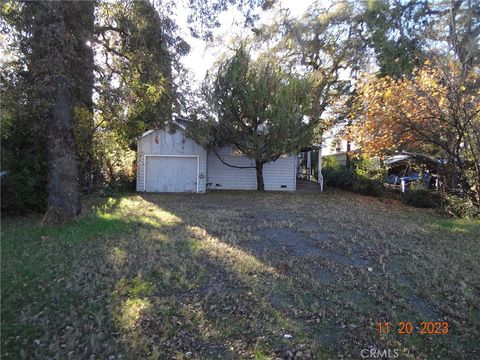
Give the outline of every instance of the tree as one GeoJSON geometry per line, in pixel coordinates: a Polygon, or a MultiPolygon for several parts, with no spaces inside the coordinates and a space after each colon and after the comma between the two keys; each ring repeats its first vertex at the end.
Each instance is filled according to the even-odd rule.
{"type": "MultiPolygon", "coordinates": [[[[362,20],[356,4],[350,1],[338,1],[326,8],[324,2],[314,1],[305,14],[298,18],[292,17],[288,10],[280,9],[277,13],[273,23],[256,31],[256,39],[263,46],[268,45],[276,57],[280,58],[285,68],[291,70],[306,73],[314,79],[314,87],[312,87],[312,106],[310,116],[315,123],[315,132],[314,141],[321,149],[323,134],[330,129],[345,124],[355,89],[354,84],[359,72],[369,60],[365,55],[367,46],[362,36],[362,20]]],[[[347,164],[350,164],[350,152],[347,152],[347,164]]],[[[319,161],[321,167],[321,157],[319,161]]]]}
{"type": "MultiPolygon", "coordinates": [[[[8,46],[9,56],[2,59],[2,91],[2,109],[2,170],[9,171],[9,185],[21,199],[25,207],[44,210],[48,191],[46,222],[54,222],[73,217],[80,212],[80,191],[91,191],[92,174],[101,173],[104,162],[99,161],[97,150],[104,148],[98,141],[112,140],[112,136],[102,136],[111,130],[122,145],[127,141],[132,148],[136,136],[147,128],[164,126],[171,119],[172,105],[178,104],[175,84],[183,73],[178,59],[188,52],[188,46],[179,35],[170,9],[176,5],[173,0],[158,2],[124,0],[116,3],[95,1],[47,2],[2,2],[1,28],[3,50],[8,46]]],[[[222,0],[213,0],[206,3],[190,0],[194,23],[191,30],[202,27],[196,34],[206,38],[211,27],[217,25],[216,16],[226,6],[237,2],[222,0]]],[[[238,2],[238,6],[248,11],[258,2],[251,0],[238,2]]]]}
{"type": "Polygon", "coordinates": [[[380,155],[395,151],[410,151],[423,153],[435,158],[447,160],[443,164],[443,173],[448,189],[453,190],[458,184],[463,192],[474,202],[480,201],[480,78],[476,70],[465,73],[460,63],[449,61],[445,63],[428,64],[413,71],[411,78],[405,77],[398,79],[387,76],[365,80],[359,87],[359,95],[355,107],[357,111],[355,118],[357,122],[353,132],[356,141],[365,153],[372,155],[380,155]]]}
{"type": "Polygon", "coordinates": [[[300,150],[310,142],[313,130],[312,122],[306,115],[310,112],[311,102],[310,97],[311,83],[307,78],[285,73],[272,59],[263,59],[253,62],[247,50],[243,46],[237,49],[234,56],[226,60],[220,65],[215,77],[207,90],[208,102],[214,111],[217,121],[212,122],[211,137],[202,140],[212,146],[234,145],[245,155],[254,160],[257,178],[257,190],[264,191],[263,170],[264,164],[274,161],[283,155],[300,150]]]}
{"type": "Polygon", "coordinates": [[[442,1],[416,1],[380,0],[359,3],[360,9],[358,18],[362,27],[362,38],[365,43],[374,50],[381,76],[386,75],[397,77],[411,74],[414,68],[421,66],[425,59],[441,55],[454,54],[463,67],[470,67],[479,63],[480,55],[480,49],[478,43],[480,32],[480,2],[468,0],[442,1]]]}
{"type": "Polygon", "coordinates": [[[324,112],[331,104],[351,90],[351,79],[347,76],[357,72],[364,61],[363,44],[360,37],[359,21],[356,17],[355,6],[349,1],[339,1],[330,7],[325,8],[320,1],[315,1],[301,18],[293,18],[288,11],[280,9],[273,23],[258,30],[256,39],[261,46],[269,45],[271,53],[278,58],[285,70],[309,74],[316,84],[312,89],[313,103],[311,116],[319,123],[324,112]]]}
{"type": "Polygon", "coordinates": [[[420,66],[425,55],[425,34],[427,17],[426,17],[424,4],[414,1],[403,2],[395,0],[379,0],[360,3],[361,8],[358,19],[363,28],[362,37],[364,44],[372,48],[378,64],[380,74],[396,77],[411,73],[415,66],[420,66]]]}
{"type": "MultiPolygon", "coordinates": [[[[24,55],[22,60],[27,70],[21,71],[21,81],[24,109],[28,111],[28,117],[35,120],[34,127],[38,129],[37,135],[44,139],[48,162],[48,174],[47,187],[48,191],[47,212],[44,219],[45,223],[55,223],[76,216],[80,211],[80,189],[77,147],[74,134],[75,123],[74,118],[74,106],[90,102],[88,93],[83,90],[89,87],[77,82],[85,78],[85,63],[90,61],[84,50],[92,28],[85,20],[93,17],[93,7],[91,3],[83,2],[62,3],[54,2],[30,2],[21,4],[10,13],[13,26],[17,28],[19,36],[18,43],[20,53],[24,55]],[[81,72],[80,80],[76,75],[81,72]],[[84,14],[79,18],[78,13],[84,14]]],[[[93,69],[92,64],[86,64],[88,68],[93,69]]]]}
{"type": "Polygon", "coordinates": [[[172,33],[176,26],[170,19],[161,17],[150,2],[123,1],[114,3],[103,3],[99,5],[99,13],[97,21],[95,45],[99,56],[102,60],[98,66],[100,77],[99,106],[102,110],[102,118],[101,127],[114,130],[130,144],[131,148],[135,149],[137,137],[147,129],[165,126],[171,119],[172,110],[176,100],[175,88],[173,82],[172,67],[178,63],[178,58],[172,60],[189,52],[189,46],[180,38],[174,37],[172,33]]]}

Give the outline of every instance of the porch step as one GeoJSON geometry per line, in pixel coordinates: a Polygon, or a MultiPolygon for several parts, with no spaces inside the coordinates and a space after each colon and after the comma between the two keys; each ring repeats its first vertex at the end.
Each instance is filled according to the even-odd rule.
{"type": "Polygon", "coordinates": [[[320,186],[318,183],[311,181],[301,180],[297,180],[296,187],[297,191],[316,192],[320,192],[320,186]]]}

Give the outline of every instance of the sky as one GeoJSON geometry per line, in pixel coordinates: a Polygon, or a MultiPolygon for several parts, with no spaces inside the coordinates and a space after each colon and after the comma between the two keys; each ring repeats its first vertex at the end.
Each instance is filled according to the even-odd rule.
{"type": "MultiPolygon", "coordinates": [[[[186,21],[187,15],[180,6],[177,16],[177,20],[183,33],[184,38],[191,45],[191,50],[189,54],[182,59],[183,65],[193,73],[195,81],[200,82],[204,79],[206,73],[212,66],[222,53],[221,47],[190,36],[187,29],[187,25],[186,21]]],[[[214,30],[214,36],[217,40],[228,41],[232,36],[244,34],[248,35],[250,30],[243,27],[243,15],[233,6],[228,10],[219,15],[220,28],[214,30]]],[[[301,16],[308,8],[312,1],[306,0],[280,0],[278,5],[282,8],[288,8],[293,16],[301,16]]],[[[273,14],[272,10],[260,13],[260,19],[256,25],[267,23],[273,14]]]]}
{"type": "MultiPolygon", "coordinates": [[[[218,39],[212,43],[208,43],[200,39],[196,39],[190,36],[186,22],[187,14],[180,6],[177,16],[177,20],[184,38],[191,46],[190,53],[181,60],[184,66],[191,71],[196,83],[191,85],[197,86],[202,82],[205,77],[206,73],[220,56],[224,50],[224,46],[220,45],[221,41],[226,42],[234,36],[243,34],[247,35],[251,34],[250,29],[243,27],[243,16],[240,11],[233,7],[219,15],[220,28],[214,30],[214,37],[218,39]]],[[[284,9],[289,9],[292,16],[299,17],[303,15],[312,3],[312,0],[280,0],[277,6],[284,9]]],[[[333,132],[326,135],[324,141],[324,156],[332,153],[333,132]]],[[[272,18],[274,13],[274,8],[272,10],[260,13],[260,18],[256,25],[265,24],[269,22],[272,18]]],[[[343,152],[345,149],[345,141],[341,145],[343,152]]],[[[327,6],[330,0],[323,0],[327,6]]]]}

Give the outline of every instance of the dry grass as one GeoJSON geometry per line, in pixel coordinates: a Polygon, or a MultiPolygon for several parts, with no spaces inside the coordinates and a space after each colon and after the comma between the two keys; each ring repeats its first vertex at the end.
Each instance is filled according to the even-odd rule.
{"type": "Polygon", "coordinates": [[[74,224],[58,227],[42,228],[37,217],[4,220],[2,234],[2,359],[38,358],[163,359],[253,358],[260,359],[290,358],[305,359],[359,358],[363,348],[398,349],[402,359],[473,359],[477,353],[480,330],[480,222],[444,219],[432,212],[341,192],[328,192],[324,194],[259,194],[251,192],[217,192],[204,195],[130,195],[88,205],[89,211],[74,224]],[[450,322],[449,335],[378,335],[378,321],[408,321],[418,323],[423,320],[450,322]]]}

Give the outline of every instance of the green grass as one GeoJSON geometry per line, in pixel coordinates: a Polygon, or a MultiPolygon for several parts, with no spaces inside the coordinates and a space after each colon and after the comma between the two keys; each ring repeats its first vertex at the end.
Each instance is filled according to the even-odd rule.
{"type": "Polygon", "coordinates": [[[322,194],[298,194],[239,192],[218,192],[201,195],[129,195],[108,199],[89,199],[85,205],[85,215],[70,224],[56,227],[42,227],[38,216],[6,219],[2,222],[1,277],[1,356],[6,359],[39,358],[97,358],[150,359],[163,358],[234,359],[241,358],[272,359],[293,356],[308,359],[329,359],[344,356],[358,358],[361,349],[371,347],[401,349],[402,358],[472,358],[478,349],[480,309],[480,221],[444,219],[433,211],[408,208],[395,201],[383,201],[338,191],[322,194]],[[377,321],[449,321],[452,331],[447,336],[391,335],[380,337],[376,331],[377,321]]]}
{"type": "Polygon", "coordinates": [[[455,233],[456,232],[465,233],[473,235],[475,234],[479,236],[480,220],[462,219],[441,219],[437,221],[438,225],[455,233]]]}

